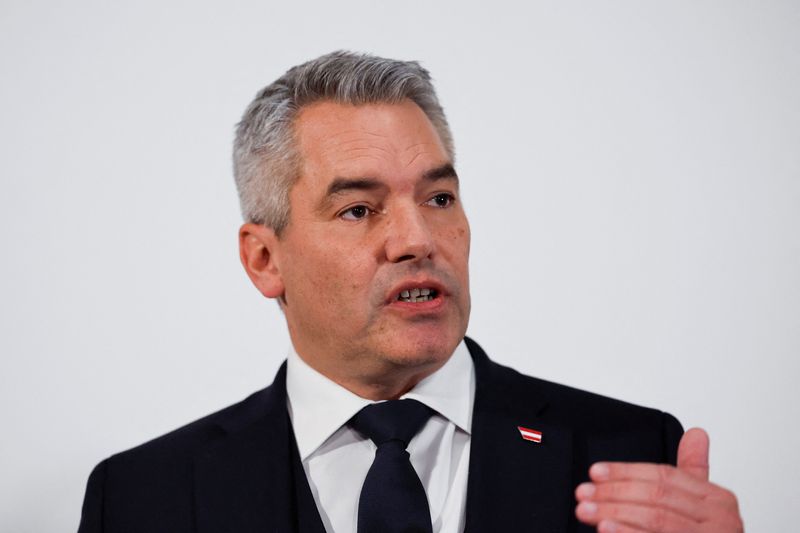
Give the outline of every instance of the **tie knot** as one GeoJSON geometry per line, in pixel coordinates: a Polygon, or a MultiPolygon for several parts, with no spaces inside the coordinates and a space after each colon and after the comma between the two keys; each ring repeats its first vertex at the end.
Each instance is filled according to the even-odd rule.
{"type": "Polygon", "coordinates": [[[391,400],[366,406],[349,420],[348,425],[369,438],[378,446],[392,440],[399,440],[403,442],[405,447],[434,412],[419,401],[408,399],[402,400],[391,400]]]}

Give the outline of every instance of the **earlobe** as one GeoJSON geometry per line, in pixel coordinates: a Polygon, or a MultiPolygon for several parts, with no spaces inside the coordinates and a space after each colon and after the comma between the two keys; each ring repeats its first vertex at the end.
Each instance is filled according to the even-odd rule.
{"type": "Polygon", "coordinates": [[[252,282],[265,297],[272,298],[282,298],[284,291],[284,286],[279,265],[279,241],[273,230],[262,225],[251,223],[244,223],[239,230],[239,243],[240,259],[244,268],[252,282]]]}

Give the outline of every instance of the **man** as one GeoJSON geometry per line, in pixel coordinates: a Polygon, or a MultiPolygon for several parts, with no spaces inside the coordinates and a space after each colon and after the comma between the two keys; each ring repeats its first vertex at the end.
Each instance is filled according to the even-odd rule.
{"type": "Polygon", "coordinates": [[[461,204],[450,131],[427,74],[418,64],[339,52],[297,66],[256,95],[238,127],[234,153],[235,176],[246,221],[239,233],[241,262],[263,296],[277,299],[286,319],[293,348],[272,385],[240,403],[103,462],[90,475],[80,528],[81,532],[403,531],[475,532],[492,531],[742,531],[735,496],[708,481],[708,439],[702,430],[683,431],[672,416],[524,376],[491,362],[475,342],[464,338],[470,311],[468,273],[470,229],[461,204]]]}

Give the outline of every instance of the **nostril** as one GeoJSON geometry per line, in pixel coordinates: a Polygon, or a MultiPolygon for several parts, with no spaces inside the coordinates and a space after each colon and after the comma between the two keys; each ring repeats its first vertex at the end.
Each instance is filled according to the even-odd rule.
{"type": "Polygon", "coordinates": [[[397,261],[398,262],[406,261],[407,260],[412,260],[416,258],[414,257],[416,256],[408,254],[410,255],[404,255],[398,258],[397,261]]]}

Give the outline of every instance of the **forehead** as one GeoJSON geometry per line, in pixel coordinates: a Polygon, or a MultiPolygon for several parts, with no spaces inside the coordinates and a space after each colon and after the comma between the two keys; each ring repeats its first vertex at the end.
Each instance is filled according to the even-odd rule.
{"type": "Polygon", "coordinates": [[[301,178],[332,178],[339,175],[360,174],[370,174],[379,177],[385,172],[392,175],[405,174],[418,174],[449,160],[437,132],[423,111],[412,101],[406,100],[396,104],[377,104],[351,105],[325,101],[315,103],[302,109],[295,122],[295,133],[302,162],[301,178]]]}

